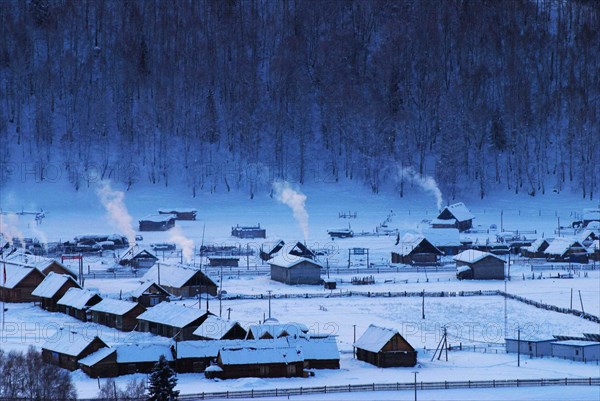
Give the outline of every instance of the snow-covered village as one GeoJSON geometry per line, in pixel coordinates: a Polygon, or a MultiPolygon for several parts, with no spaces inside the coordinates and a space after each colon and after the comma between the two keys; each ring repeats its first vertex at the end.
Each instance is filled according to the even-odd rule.
{"type": "Polygon", "coordinates": [[[600,7],[585,0],[508,2],[347,0],[233,1],[118,1],[8,0],[0,3],[0,311],[0,400],[72,400],[157,401],[225,399],[306,400],[600,400],[600,80],[600,7]]]}

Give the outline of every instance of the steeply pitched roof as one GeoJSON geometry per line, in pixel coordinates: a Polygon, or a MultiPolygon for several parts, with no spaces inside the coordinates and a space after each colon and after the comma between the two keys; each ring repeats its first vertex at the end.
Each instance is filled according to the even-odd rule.
{"type": "Polygon", "coordinates": [[[67,282],[71,281],[75,286],[79,287],[79,285],[71,276],[67,275],[50,272],[38,286],[33,290],[32,295],[43,298],[52,298],[67,282]]]}
{"type": "Polygon", "coordinates": [[[89,309],[91,311],[106,313],[121,316],[119,315],[124,315],[139,305],[139,303],[120,300],[105,298],[100,302],[89,309]]]}
{"type": "Polygon", "coordinates": [[[78,356],[93,342],[97,339],[103,343],[106,348],[107,345],[97,337],[93,337],[76,334],[66,331],[62,331],[60,336],[47,341],[43,344],[42,348],[50,351],[72,356],[78,356]]]}
{"type": "Polygon", "coordinates": [[[462,202],[460,202],[446,207],[440,212],[440,216],[443,212],[443,211],[447,209],[457,221],[461,222],[473,219],[474,217],[472,213],[468,209],[462,202]]]}
{"type": "Polygon", "coordinates": [[[147,281],[143,283],[137,288],[131,292],[131,296],[135,298],[138,298],[142,296],[150,287],[155,286],[161,291],[167,294],[170,294],[163,287],[152,281],[147,281]]]}
{"type": "Polygon", "coordinates": [[[551,241],[548,247],[544,252],[546,255],[564,256],[571,247],[576,247],[585,249],[585,247],[577,240],[573,238],[559,237],[551,241]]]}
{"type": "Polygon", "coordinates": [[[148,272],[143,277],[143,281],[149,281],[160,282],[160,286],[165,286],[177,288],[181,288],[182,287],[197,274],[204,276],[209,282],[216,286],[212,280],[198,269],[177,265],[172,265],[160,263],[150,268],[148,272]]]}
{"type": "Polygon", "coordinates": [[[88,302],[95,296],[99,295],[88,290],[73,287],[68,289],[66,293],[58,300],[57,305],[62,305],[70,307],[77,309],[82,309],[86,307],[88,302]]]}
{"type": "Polygon", "coordinates": [[[356,342],[354,345],[357,349],[358,348],[375,353],[380,352],[383,347],[391,340],[394,335],[398,334],[398,330],[395,330],[377,326],[371,324],[368,328],[363,334],[356,342]]]}
{"type": "Polygon", "coordinates": [[[39,269],[32,267],[25,267],[21,265],[0,262],[0,269],[6,269],[6,283],[2,286],[4,280],[2,271],[0,271],[0,286],[11,289],[16,287],[18,285],[30,274],[36,271],[43,277],[44,275],[39,269]]]}
{"type": "Polygon", "coordinates": [[[236,324],[240,324],[236,321],[223,319],[214,315],[209,315],[206,319],[193,333],[194,335],[215,340],[221,340],[236,324]]]}
{"type": "Polygon", "coordinates": [[[294,336],[302,336],[307,334],[309,330],[305,324],[291,322],[290,323],[280,324],[279,323],[275,324],[268,323],[257,325],[251,325],[248,329],[248,336],[251,332],[253,339],[259,339],[268,334],[272,338],[278,338],[285,335],[294,336]]]}
{"type": "Polygon", "coordinates": [[[538,238],[529,246],[523,248],[526,250],[533,253],[539,252],[542,245],[547,244],[548,244],[548,240],[544,238],[538,238]]]}
{"type": "Polygon", "coordinates": [[[148,309],[137,317],[137,319],[161,324],[179,328],[186,327],[202,317],[206,313],[199,309],[187,307],[170,303],[171,302],[161,302],[161,303],[148,309]]]}
{"type": "Polygon", "coordinates": [[[398,251],[399,255],[406,256],[411,254],[414,250],[420,246],[431,247],[434,252],[439,255],[444,255],[441,251],[427,239],[423,236],[419,235],[415,235],[410,233],[403,234],[403,236],[399,244],[399,249],[398,251]]]}
{"type": "Polygon", "coordinates": [[[495,255],[490,253],[472,249],[468,249],[460,253],[454,257],[454,260],[470,264],[476,263],[485,258],[490,257],[496,258],[504,263],[505,261],[501,258],[495,255]]]}
{"type": "Polygon", "coordinates": [[[121,257],[121,261],[127,262],[140,257],[147,258],[151,258],[155,260],[159,260],[153,253],[142,247],[135,245],[127,250],[121,257]]]}
{"type": "Polygon", "coordinates": [[[289,254],[280,255],[268,260],[269,265],[274,265],[286,268],[291,268],[303,262],[309,262],[310,264],[320,268],[324,267],[322,264],[312,259],[297,256],[289,254]]]}

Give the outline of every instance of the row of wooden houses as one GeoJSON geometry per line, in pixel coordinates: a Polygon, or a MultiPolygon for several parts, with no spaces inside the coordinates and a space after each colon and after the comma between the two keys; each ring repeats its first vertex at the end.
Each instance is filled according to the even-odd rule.
{"type": "Polygon", "coordinates": [[[559,237],[551,239],[540,238],[533,242],[530,246],[522,248],[521,252],[522,256],[530,258],[542,258],[549,261],[579,263],[588,263],[590,259],[595,260],[599,260],[600,253],[599,236],[594,232],[590,230],[586,230],[575,237],[559,237]]]}

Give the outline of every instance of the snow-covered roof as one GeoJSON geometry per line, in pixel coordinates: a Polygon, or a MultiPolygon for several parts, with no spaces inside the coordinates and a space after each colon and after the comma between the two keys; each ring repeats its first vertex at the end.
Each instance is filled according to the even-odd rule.
{"type": "Polygon", "coordinates": [[[458,229],[454,228],[430,228],[422,230],[422,235],[429,240],[429,242],[437,247],[444,246],[461,246],[460,237],[460,233],[458,229]]]}
{"type": "Polygon", "coordinates": [[[127,313],[140,304],[139,303],[120,300],[105,298],[100,302],[89,309],[91,311],[106,313],[117,315],[123,315],[127,313]]]}
{"type": "Polygon", "coordinates": [[[159,211],[158,212],[163,214],[176,213],[192,213],[197,212],[197,209],[193,208],[161,208],[157,210],[159,211]]]}
{"type": "Polygon", "coordinates": [[[467,272],[468,271],[472,269],[468,266],[462,265],[464,266],[458,266],[457,269],[457,273],[467,272]]]}
{"type": "Polygon", "coordinates": [[[60,336],[57,338],[53,338],[45,342],[42,346],[42,348],[50,351],[77,357],[82,352],[94,341],[99,337],[93,337],[76,334],[66,331],[62,331],[60,336]]]}
{"type": "Polygon", "coordinates": [[[302,336],[307,334],[309,330],[307,326],[301,323],[289,322],[291,323],[279,324],[269,324],[251,325],[248,329],[248,334],[252,334],[253,339],[259,339],[264,337],[268,333],[271,338],[278,338],[285,335],[294,336],[302,336]]]}
{"type": "Polygon", "coordinates": [[[577,240],[573,238],[562,237],[558,237],[551,241],[548,247],[544,252],[545,254],[550,255],[555,255],[562,256],[572,247],[577,247],[585,249],[583,245],[577,240]]]}
{"type": "Polygon", "coordinates": [[[470,249],[462,252],[455,256],[454,259],[455,261],[462,262],[470,264],[476,263],[483,259],[488,257],[492,257],[497,259],[503,262],[506,262],[501,258],[488,252],[479,251],[479,250],[470,249]]]}
{"type": "Polygon", "coordinates": [[[320,268],[324,267],[322,264],[314,260],[289,254],[279,255],[269,260],[268,262],[270,265],[274,265],[286,268],[291,268],[303,262],[307,262],[320,268]]]}
{"type": "Polygon", "coordinates": [[[131,247],[122,255],[121,260],[125,261],[129,261],[138,257],[143,256],[141,257],[152,258],[158,261],[158,258],[150,251],[145,248],[135,245],[131,247]]]}
{"type": "Polygon", "coordinates": [[[167,222],[169,221],[177,218],[177,216],[173,214],[155,214],[153,215],[148,215],[140,219],[140,221],[154,222],[156,223],[167,222]]]}
{"type": "Polygon", "coordinates": [[[103,360],[112,354],[116,352],[116,362],[121,364],[147,362],[155,362],[159,360],[161,355],[164,355],[167,361],[173,361],[173,356],[169,344],[125,344],[110,348],[102,348],[95,352],[80,360],[79,363],[85,366],[92,366],[103,360]]]}
{"type": "Polygon", "coordinates": [[[104,347],[106,348],[101,348],[95,352],[78,361],[80,364],[86,366],[92,366],[103,360],[112,354],[116,352],[116,348],[104,347]]]}
{"type": "Polygon", "coordinates": [[[580,347],[591,346],[600,346],[600,342],[593,341],[575,340],[566,340],[562,341],[557,341],[552,343],[552,344],[569,346],[576,346],[580,347]]]}
{"type": "MultiPolygon", "coordinates": [[[[400,241],[399,245],[399,249],[398,253],[403,256],[407,256],[424,241],[429,242],[424,236],[410,233],[405,233],[400,241]]],[[[435,248],[439,254],[444,254],[432,244],[431,245],[435,248]]]]}
{"type": "Polygon", "coordinates": [[[170,303],[171,302],[161,302],[161,303],[148,309],[137,317],[137,319],[161,324],[179,328],[186,327],[202,317],[206,313],[199,309],[187,307],[170,303]]]}
{"type": "MultiPolygon", "coordinates": [[[[198,269],[179,265],[174,265],[159,263],[151,267],[147,273],[143,277],[143,281],[149,281],[160,282],[160,285],[178,288],[182,287],[197,274],[205,275],[198,269]]],[[[205,277],[212,282],[208,276],[205,277]]]]}
{"type": "Polygon", "coordinates": [[[600,250],[600,240],[596,240],[592,242],[588,248],[588,253],[592,253],[597,252],[600,250]]]}
{"type": "Polygon", "coordinates": [[[332,360],[339,359],[340,355],[335,336],[326,336],[312,337],[305,337],[295,338],[287,337],[281,338],[288,343],[290,347],[295,347],[301,349],[303,355],[305,360],[332,360]]]}
{"type": "MultiPolygon", "coordinates": [[[[1,268],[6,269],[6,282],[2,287],[11,289],[18,285],[23,280],[30,274],[35,270],[36,271],[43,276],[43,273],[39,269],[30,267],[26,267],[10,263],[3,263],[1,268]]],[[[4,279],[3,276],[0,276],[0,285],[1,287],[4,279]]]]}
{"type": "Polygon", "coordinates": [[[508,337],[504,339],[506,340],[512,341],[531,342],[556,342],[556,339],[553,337],[537,337],[533,336],[535,337],[521,337],[520,339],[517,337],[508,337]]]}
{"type": "Polygon", "coordinates": [[[535,253],[539,251],[541,246],[545,243],[548,243],[548,240],[544,238],[539,238],[535,240],[530,246],[524,247],[524,249],[530,252],[535,253]]]}
{"type": "Polygon", "coordinates": [[[600,208],[584,208],[583,210],[582,219],[588,221],[594,221],[592,220],[600,221],[600,208]]]}
{"type": "Polygon", "coordinates": [[[73,287],[68,289],[66,293],[58,300],[57,305],[62,305],[70,307],[77,309],[82,309],[86,307],[91,298],[97,295],[97,294],[85,289],[73,287]]]}
{"type": "Polygon", "coordinates": [[[80,287],[71,276],[67,275],[50,272],[38,286],[33,290],[32,295],[43,298],[52,298],[69,280],[78,287],[80,287]]]}
{"type": "Polygon", "coordinates": [[[357,348],[372,352],[377,353],[392,339],[392,337],[398,333],[398,331],[392,329],[376,326],[371,324],[363,334],[356,342],[354,345],[357,348]]]}
{"type": "Polygon", "coordinates": [[[440,214],[447,209],[454,217],[457,221],[461,222],[473,219],[474,217],[472,213],[468,209],[462,202],[450,205],[444,208],[440,214]]]}
{"type": "Polygon", "coordinates": [[[240,324],[236,321],[223,319],[214,315],[209,315],[206,319],[193,333],[194,335],[211,339],[216,340],[223,338],[223,336],[237,324],[240,324]]]}
{"type": "Polygon", "coordinates": [[[434,218],[436,219],[432,219],[430,223],[432,225],[446,225],[453,226],[456,224],[457,220],[455,219],[444,219],[434,218]]]}
{"type": "Polygon", "coordinates": [[[295,347],[267,348],[262,348],[244,347],[242,348],[224,348],[219,351],[220,360],[223,365],[239,365],[289,363],[300,362],[304,360],[301,350],[295,347]]]}
{"type": "Polygon", "coordinates": [[[147,281],[141,284],[141,285],[131,292],[131,296],[135,298],[138,298],[142,296],[147,290],[153,286],[157,287],[161,290],[168,294],[168,293],[164,288],[153,281],[147,281]]]}

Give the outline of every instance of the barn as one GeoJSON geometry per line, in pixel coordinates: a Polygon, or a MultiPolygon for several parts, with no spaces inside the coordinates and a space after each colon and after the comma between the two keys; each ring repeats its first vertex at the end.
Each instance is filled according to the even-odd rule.
{"type": "Polygon", "coordinates": [[[589,258],[586,248],[578,240],[573,238],[560,237],[552,240],[544,253],[548,261],[578,263],[588,263],[589,258]]]}
{"type": "Polygon", "coordinates": [[[600,360],[600,342],[593,341],[573,340],[566,340],[564,341],[557,341],[552,343],[552,354],[554,357],[584,362],[595,361],[600,360]]]}
{"type": "Polygon", "coordinates": [[[289,285],[306,284],[321,284],[321,274],[322,264],[312,259],[288,254],[277,256],[268,261],[270,265],[271,275],[271,280],[281,282],[289,285]]]}
{"type": "Polygon", "coordinates": [[[520,349],[520,354],[532,357],[539,357],[552,356],[552,343],[557,340],[554,338],[530,338],[526,339],[506,338],[506,353],[518,353],[520,349]]]}
{"type": "Polygon", "coordinates": [[[505,261],[499,257],[490,253],[470,249],[462,252],[453,258],[455,259],[457,266],[457,278],[462,279],[493,280],[501,280],[505,279],[504,268],[505,261]]]}
{"type": "Polygon", "coordinates": [[[521,254],[523,257],[534,258],[545,258],[546,256],[544,252],[548,248],[549,244],[548,239],[540,238],[536,240],[529,246],[521,248],[521,254]]]}
{"type": "Polygon", "coordinates": [[[371,324],[362,336],[358,339],[354,345],[356,352],[357,359],[379,367],[411,367],[416,365],[417,361],[417,352],[400,334],[397,330],[390,329],[377,326],[371,324]]]}
{"type": "Polygon", "coordinates": [[[194,332],[206,318],[212,314],[209,312],[204,312],[200,309],[187,307],[166,302],[161,303],[148,309],[137,317],[138,322],[137,331],[153,333],[165,337],[173,338],[177,341],[181,341],[194,339],[194,332]]]}
{"type": "Polygon", "coordinates": [[[159,215],[175,215],[177,220],[184,220],[191,221],[196,220],[197,214],[197,209],[191,208],[163,208],[158,210],[159,215]]]}
{"type": "Polygon", "coordinates": [[[45,342],[42,346],[42,358],[44,362],[55,365],[68,370],[73,371],[77,370],[79,361],[83,358],[95,352],[100,349],[108,347],[108,345],[98,337],[90,337],[74,334],[68,331],[63,331],[59,337],[45,342]]]}
{"type": "Polygon", "coordinates": [[[133,246],[126,251],[120,259],[118,263],[122,266],[129,266],[135,269],[150,268],[158,261],[158,257],[157,257],[149,251],[147,249],[136,246],[133,246]]]}
{"type": "Polygon", "coordinates": [[[440,250],[424,237],[407,233],[403,236],[398,245],[397,252],[392,252],[391,257],[392,263],[398,263],[414,265],[436,265],[440,263],[440,259],[443,254],[444,253],[440,250]]]}
{"type": "Polygon", "coordinates": [[[58,300],[57,305],[58,311],[73,317],[84,322],[89,321],[88,312],[89,308],[99,303],[102,299],[99,295],[88,290],[74,287],[68,289],[66,293],[58,300]]]}
{"type": "Polygon", "coordinates": [[[474,217],[464,204],[461,202],[452,205],[446,206],[440,213],[431,223],[433,228],[456,228],[462,232],[472,228],[472,222],[474,217]]]}
{"type": "Polygon", "coordinates": [[[126,301],[106,298],[89,309],[94,323],[100,324],[118,329],[124,331],[130,331],[134,330],[137,324],[137,317],[147,309],[137,303],[126,301]]]}
{"type": "Polygon", "coordinates": [[[3,263],[3,274],[5,274],[5,279],[3,285],[0,285],[0,299],[4,302],[15,302],[19,303],[26,302],[34,302],[37,298],[31,295],[35,288],[44,280],[45,276],[39,269],[32,267],[26,267],[10,263],[3,263]]]}
{"type": "Polygon", "coordinates": [[[132,301],[136,302],[145,307],[151,307],[157,305],[162,302],[167,300],[169,298],[170,294],[161,286],[152,281],[148,281],[143,283],[137,288],[131,292],[132,301]]]}
{"type": "Polygon", "coordinates": [[[156,215],[149,215],[139,220],[139,231],[166,231],[174,227],[177,216],[173,214],[160,214],[156,215]]]}
{"type": "Polygon", "coordinates": [[[41,307],[46,310],[53,312],[58,311],[57,303],[70,288],[81,288],[77,282],[69,275],[58,274],[51,271],[35,289],[32,293],[36,300],[41,302],[41,307]]]}
{"type": "Polygon", "coordinates": [[[216,297],[217,291],[217,286],[214,281],[198,269],[179,265],[170,265],[162,263],[156,263],[143,277],[143,281],[154,281],[170,293],[176,296],[185,297],[195,297],[199,294],[207,293],[216,297]]]}
{"type": "Polygon", "coordinates": [[[217,363],[221,370],[216,377],[223,379],[250,377],[268,378],[279,377],[303,377],[304,373],[304,359],[301,350],[295,347],[262,348],[250,347],[236,347],[234,348],[222,348],[217,357],[217,363]]]}

